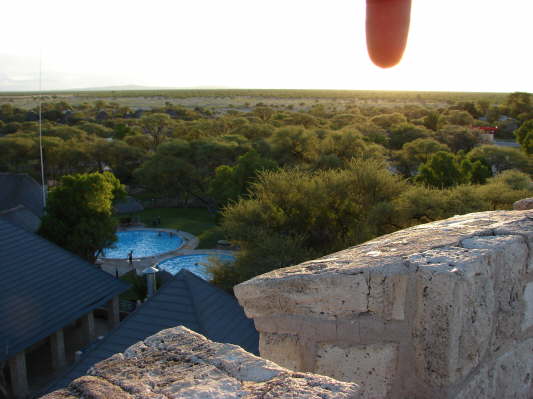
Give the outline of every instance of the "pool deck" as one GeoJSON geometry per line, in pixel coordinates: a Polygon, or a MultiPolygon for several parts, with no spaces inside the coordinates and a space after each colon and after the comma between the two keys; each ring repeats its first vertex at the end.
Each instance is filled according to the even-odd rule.
{"type": "Polygon", "coordinates": [[[128,259],[113,259],[99,258],[97,262],[100,264],[100,268],[110,274],[121,276],[135,269],[138,275],[144,270],[149,267],[154,266],[167,259],[178,256],[187,255],[197,255],[201,254],[214,255],[220,254],[227,255],[234,255],[235,251],[230,250],[208,249],[204,249],[198,250],[196,249],[199,244],[199,239],[195,236],[186,232],[173,229],[157,228],[132,227],[130,228],[120,228],[119,231],[140,230],[158,231],[176,234],[183,240],[183,244],[175,250],[148,257],[138,258],[133,258],[133,265],[129,264],[128,259]]]}

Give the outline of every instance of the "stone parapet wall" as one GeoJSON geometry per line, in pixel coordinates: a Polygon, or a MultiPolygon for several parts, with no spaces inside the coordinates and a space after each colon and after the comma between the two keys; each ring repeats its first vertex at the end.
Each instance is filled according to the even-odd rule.
{"type": "Polygon", "coordinates": [[[236,296],[260,333],[260,355],[292,370],[322,374],[344,381],[357,382],[364,390],[363,397],[395,399],[404,398],[532,398],[533,391],[533,210],[484,212],[460,216],[403,230],[319,259],[259,276],[235,287],[236,296]]]}
{"type": "Polygon", "coordinates": [[[187,398],[192,399],[290,399],[294,398],[309,399],[357,399],[361,397],[361,390],[356,384],[336,381],[328,377],[291,371],[246,352],[238,346],[213,342],[198,334],[182,326],[162,331],[130,347],[123,353],[116,354],[92,367],[87,375],[74,380],[69,386],[46,395],[43,399],[169,399],[187,398]]]}

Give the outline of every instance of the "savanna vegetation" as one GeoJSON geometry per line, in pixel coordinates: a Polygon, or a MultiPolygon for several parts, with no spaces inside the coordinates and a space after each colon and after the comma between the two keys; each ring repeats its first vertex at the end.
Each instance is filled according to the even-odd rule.
{"type": "MultiPolygon", "coordinates": [[[[203,207],[217,223],[219,232],[242,248],[235,265],[214,267],[215,282],[227,288],[254,275],[329,253],[402,228],[467,212],[509,208],[515,200],[531,195],[533,108],[530,93],[503,95],[465,93],[395,93],[295,91],[264,91],[256,103],[258,92],[215,91],[200,93],[208,98],[226,96],[228,104],[221,108],[177,105],[172,99],[199,95],[195,92],[169,94],[166,102],[149,110],[134,109],[120,104],[123,92],[110,93],[116,101],[98,100],[80,103],[53,101],[42,104],[45,174],[52,183],[66,184],[65,175],[110,171],[138,198],[146,200],[177,199],[182,207],[203,207]],[[516,140],[520,147],[497,146],[486,142],[478,126],[498,127],[497,139],[516,140]]],[[[27,172],[37,177],[39,173],[37,109],[24,109],[4,102],[0,107],[0,171],[27,172]]]]}

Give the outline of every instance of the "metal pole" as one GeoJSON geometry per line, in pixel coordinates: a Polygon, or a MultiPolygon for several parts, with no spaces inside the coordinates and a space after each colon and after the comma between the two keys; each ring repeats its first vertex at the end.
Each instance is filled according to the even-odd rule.
{"type": "Polygon", "coordinates": [[[41,172],[42,192],[43,208],[47,207],[46,206],[46,191],[44,171],[43,151],[42,140],[42,49],[40,50],[39,67],[39,97],[38,95],[39,100],[38,104],[39,104],[38,108],[39,120],[38,127],[39,125],[39,140],[40,156],[41,172]]]}

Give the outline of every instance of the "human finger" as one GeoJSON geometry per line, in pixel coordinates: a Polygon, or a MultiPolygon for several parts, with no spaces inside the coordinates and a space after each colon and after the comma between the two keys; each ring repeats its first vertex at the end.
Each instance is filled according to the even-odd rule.
{"type": "Polygon", "coordinates": [[[411,0],[366,0],[367,7],[366,16],[366,27],[367,47],[370,58],[377,65],[384,68],[392,67],[400,61],[404,52],[406,46],[409,29],[410,20],[411,0]]]}

